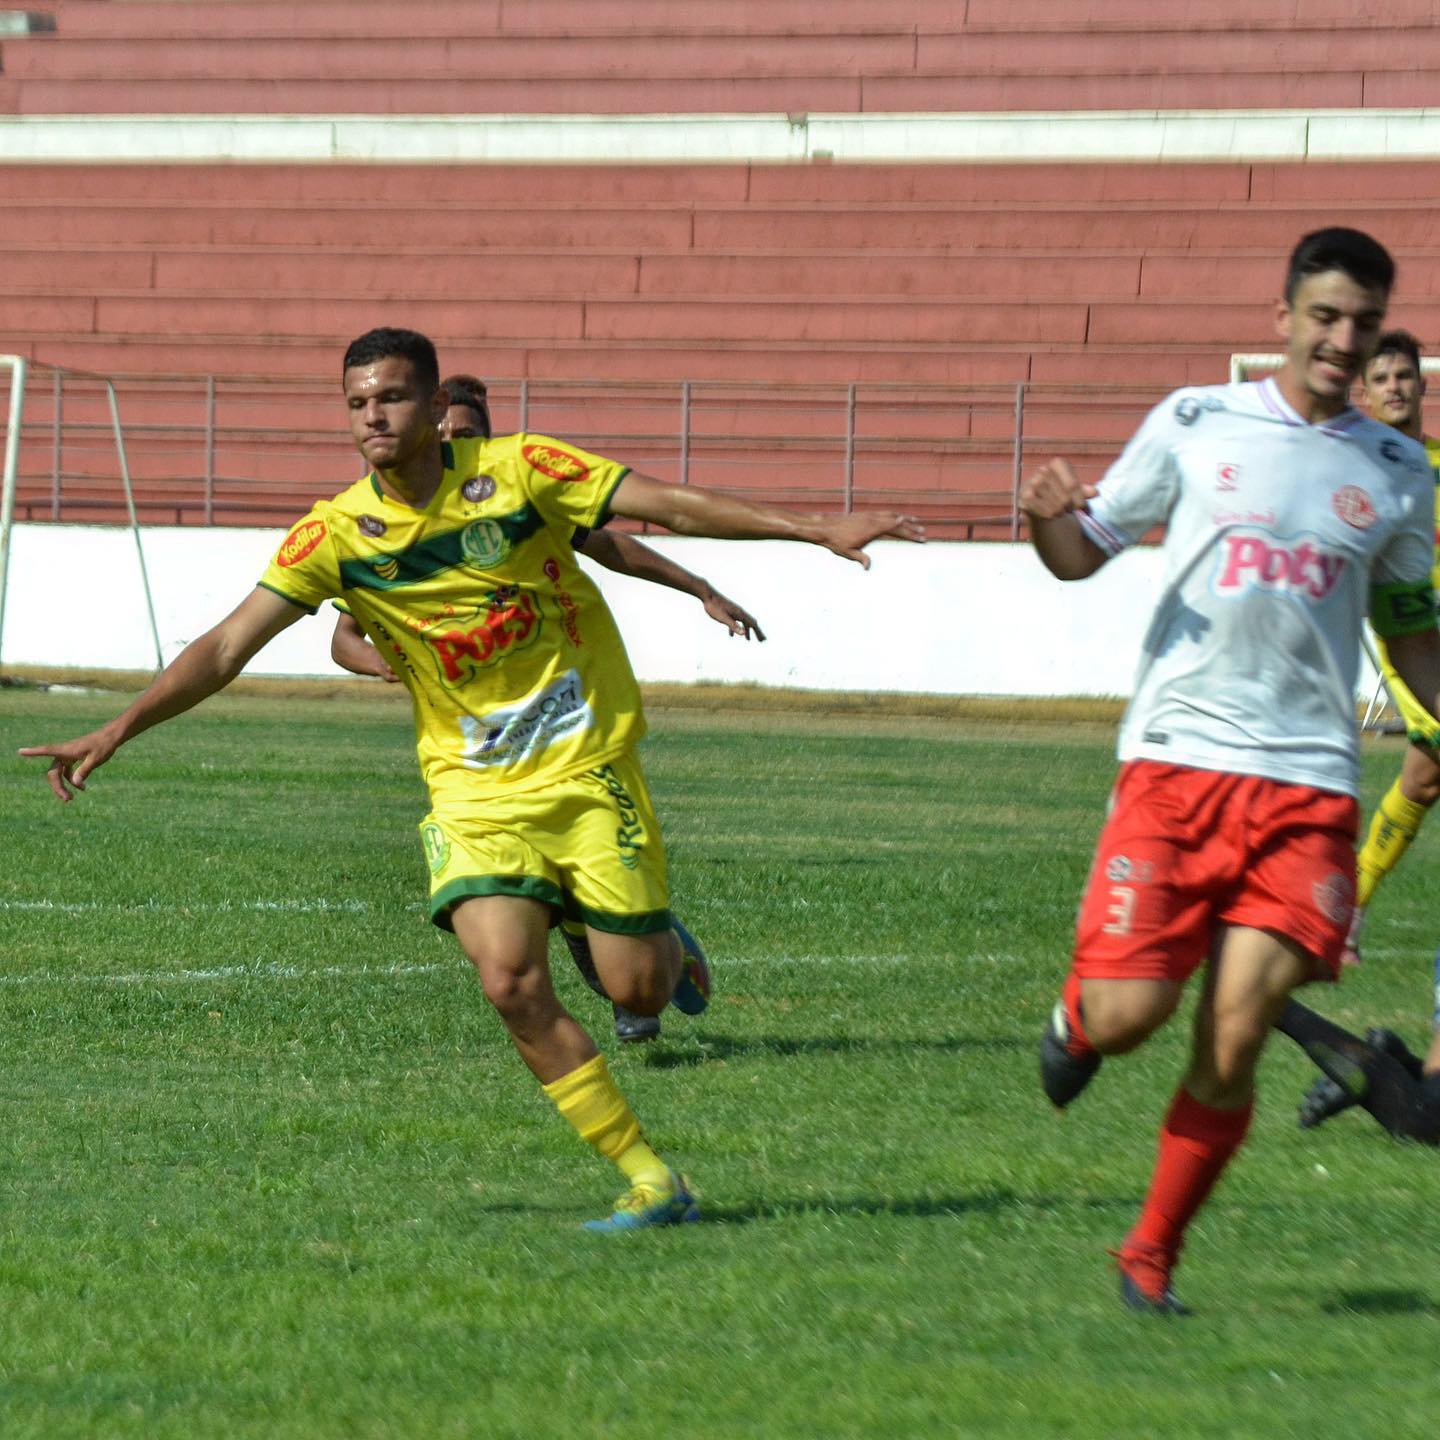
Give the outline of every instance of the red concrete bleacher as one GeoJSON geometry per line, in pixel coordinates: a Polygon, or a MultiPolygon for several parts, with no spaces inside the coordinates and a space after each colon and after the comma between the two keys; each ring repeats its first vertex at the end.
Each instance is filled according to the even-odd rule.
{"type": "MultiPolygon", "coordinates": [[[[849,386],[1013,387],[861,409],[855,479],[863,492],[999,494],[1010,478],[1014,385],[1071,388],[1032,400],[1026,436],[1101,457],[1131,428],[1143,398],[1179,384],[1223,379],[1230,351],[1274,348],[1268,312],[1284,253],[1302,231],[1339,220],[1373,231],[1402,262],[1395,318],[1440,341],[1440,218],[1432,206],[1440,163],[1218,164],[0,165],[0,349],[124,378],[145,503],[194,520],[194,387],[175,422],[173,397],[134,382],[159,375],[216,375],[226,447],[211,491],[235,516],[290,513],[298,489],[323,490],[351,464],[329,385],[346,340],[375,323],[415,325],[436,337],[445,363],[496,378],[500,424],[518,423],[518,382],[612,381],[606,437],[670,475],[676,455],[663,436],[677,383],[836,386],[824,400],[782,392],[698,392],[689,455],[694,483],[765,484],[794,498],[835,482],[835,411],[849,386]],[[1120,386],[1126,399],[1099,405],[1073,387],[1120,386]],[[781,456],[783,477],[752,478],[781,456]]],[[[415,0],[402,36],[386,0],[57,0],[57,31],[0,41],[0,114],[549,114],[1367,107],[1430,104],[1440,78],[1438,0],[967,0],[828,0],[415,0]]],[[[74,485],[106,507],[103,415],[74,452],[74,485]]],[[[583,439],[595,399],[552,397],[529,423],[583,439]]],[[[24,503],[42,512],[48,491],[35,469],[24,503]]]]}
{"type": "Polygon", "coordinates": [[[1308,108],[1319,87],[1329,108],[1431,103],[1440,73],[1440,37],[1432,7],[1418,0],[1363,4],[1220,0],[1213,4],[954,4],[939,0],[816,6],[805,0],[728,0],[725,5],[622,0],[533,0],[521,5],[434,0],[413,16],[411,34],[397,34],[395,11],[380,0],[283,4],[270,0],[170,0],[166,3],[60,0],[55,33],[15,38],[0,48],[0,113],[588,114],[730,112],[824,112],[1194,108],[1308,108]]]}

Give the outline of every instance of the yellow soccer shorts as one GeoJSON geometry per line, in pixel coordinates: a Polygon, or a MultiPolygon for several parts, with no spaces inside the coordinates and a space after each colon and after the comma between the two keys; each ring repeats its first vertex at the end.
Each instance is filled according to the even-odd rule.
{"type": "Polygon", "coordinates": [[[433,923],[450,930],[452,907],[468,898],[501,895],[535,899],[555,909],[564,917],[606,932],[626,934],[660,933],[671,927],[666,864],[659,828],[641,765],[628,753],[593,769],[514,796],[487,799],[466,811],[451,803],[441,812],[431,811],[419,828],[431,875],[430,911],[433,923]]]}
{"type": "Polygon", "coordinates": [[[1435,720],[1414,695],[1393,667],[1383,638],[1376,635],[1376,646],[1382,675],[1388,692],[1397,709],[1411,739],[1417,740],[1432,734],[1435,729],[1435,720]]]}

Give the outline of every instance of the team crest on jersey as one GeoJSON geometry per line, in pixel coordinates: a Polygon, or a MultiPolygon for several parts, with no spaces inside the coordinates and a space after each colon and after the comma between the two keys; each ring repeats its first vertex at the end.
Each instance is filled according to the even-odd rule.
{"type": "Polygon", "coordinates": [[[493,520],[476,520],[465,527],[461,534],[461,549],[468,563],[476,568],[485,569],[495,566],[509,553],[510,543],[503,527],[493,520]]]}
{"type": "Polygon", "coordinates": [[[1351,915],[1353,886],[1345,876],[1338,872],[1334,872],[1323,880],[1314,883],[1312,893],[1317,908],[1327,919],[1336,924],[1344,923],[1351,915]]]}
{"type": "Polygon", "coordinates": [[[451,849],[450,843],[442,828],[434,822],[428,822],[421,826],[422,843],[428,864],[432,874],[437,874],[444,869],[450,857],[451,849]]]}
{"type": "Polygon", "coordinates": [[[1332,504],[1336,515],[1345,523],[1355,529],[1367,530],[1375,524],[1378,517],[1374,505],[1366,491],[1355,485],[1345,485],[1336,491],[1332,499],[1332,504]]]}
{"type": "Polygon", "coordinates": [[[387,529],[385,522],[377,517],[367,514],[363,514],[358,518],[357,525],[360,531],[366,535],[375,538],[382,536],[386,533],[387,529]]]}
{"type": "Polygon", "coordinates": [[[494,495],[497,487],[495,479],[491,475],[478,474],[465,481],[461,489],[464,500],[470,503],[480,503],[494,495]]]}
{"type": "Polygon", "coordinates": [[[311,554],[326,536],[327,528],[323,521],[313,521],[300,524],[292,530],[280,547],[276,555],[276,562],[279,566],[287,568],[299,563],[311,554]]]}
{"type": "Polygon", "coordinates": [[[1216,490],[1223,492],[1231,492],[1237,490],[1241,473],[1241,467],[1233,462],[1227,462],[1218,465],[1216,475],[1216,490]]]}
{"type": "Polygon", "coordinates": [[[590,478],[590,469],[579,457],[555,445],[529,444],[522,448],[522,454],[534,469],[558,481],[581,484],[590,478]]]}

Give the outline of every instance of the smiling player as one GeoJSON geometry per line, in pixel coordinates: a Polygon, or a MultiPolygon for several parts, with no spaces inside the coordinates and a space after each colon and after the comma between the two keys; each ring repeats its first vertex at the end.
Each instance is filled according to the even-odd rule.
{"type": "Polygon", "coordinates": [[[1080,580],[1163,523],[1163,594],[1152,619],[1119,742],[1120,771],[1078,921],[1073,967],[1041,1045],[1041,1084],[1056,1106],[1068,1105],[1094,1077],[1103,1057],[1133,1050],[1173,1015],[1189,975],[1205,967],[1188,1064],[1162,1124],[1153,1179],[1137,1222],[1116,1253],[1125,1303],[1158,1314],[1183,1313],[1171,1282],[1189,1223],[1246,1137],[1257,1065],[1264,1041],[1295,987],[1337,975],[1353,900],[1358,744],[1355,704],[1361,621],[1366,611],[1411,691],[1426,698],[1429,736],[1439,736],[1440,652],[1430,580],[1433,551],[1433,482],[1422,446],[1351,408],[1348,394],[1380,332],[1395,271],[1389,256],[1371,237],[1337,227],[1306,235],[1293,252],[1274,319],[1287,353],[1279,372],[1259,383],[1182,389],[1157,406],[1098,486],[1082,484],[1062,459],[1028,478],[1021,497],[1040,559],[1062,580],[1080,580]]]}

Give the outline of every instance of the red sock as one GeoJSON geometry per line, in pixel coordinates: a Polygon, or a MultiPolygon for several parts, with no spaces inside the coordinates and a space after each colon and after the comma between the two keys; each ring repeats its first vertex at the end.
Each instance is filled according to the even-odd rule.
{"type": "Polygon", "coordinates": [[[1085,1033],[1082,1022],[1080,996],[1080,979],[1073,969],[1067,976],[1062,992],[1062,1002],[1067,1020],[1068,1034],[1066,1050],[1078,1059],[1094,1053],[1094,1048],[1085,1033]]]}
{"type": "Polygon", "coordinates": [[[1253,1099],[1240,1109],[1224,1110],[1207,1106],[1191,1097],[1182,1087],[1175,1095],[1160,1131],[1156,1167],[1140,1217],[1122,1247],[1152,1246],[1164,1251],[1172,1263],[1183,1243],[1184,1232],[1245,1137],[1252,1116],[1253,1099]]]}

